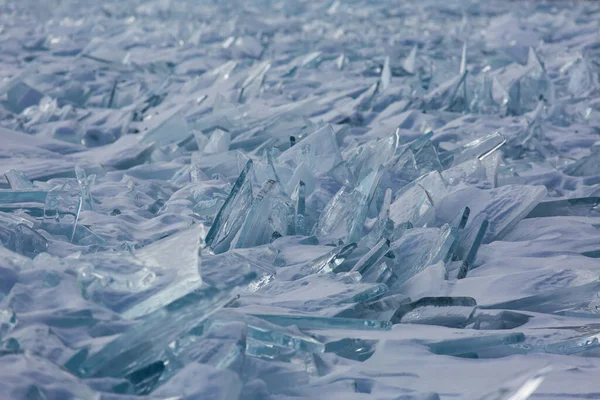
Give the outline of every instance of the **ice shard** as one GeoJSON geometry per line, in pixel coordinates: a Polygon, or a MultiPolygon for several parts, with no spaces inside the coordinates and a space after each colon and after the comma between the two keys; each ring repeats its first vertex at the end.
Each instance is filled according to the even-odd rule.
{"type": "Polygon", "coordinates": [[[454,243],[458,238],[458,234],[456,229],[446,225],[440,229],[427,229],[421,230],[413,229],[397,241],[392,244],[392,248],[397,254],[401,254],[402,256],[394,260],[393,268],[398,277],[398,285],[402,284],[429,266],[437,263],[441,261],[445,262],[449,261],[454,243]]]}
{"type": "Polygon", "coordinates": [[[391,319],[392,323],[398,323],[408,314],[418,309],[426,307],[432,307],[442,309],[450,307],[470,307],[472,311],[477,304],[476,299],[469,297],[425,297],[416,301],[399,305],[391,319]]]}
{"type": "Polygon", "coordinates": [[[274,232],[277,232],[282,235],[286,235],[288,228],[288,222],[291,218],[292,212],[291,200],[287,197],[278,183],[272,180],[268,180],[263,186],[260,192],[256,195],[237,236],[232,245],[235,248],[243,248],[252,247],[268,243],[274,232]]]}
{"type": "Polygon", "coordinates": [[[296,187],[292,196],[292,200],[294,203],[294,234],[302,236],[307,233],[307,226],[308,221],[306,221],[306,190],[305,185],[303,181],[299,181],[296,187]]]}
{"type": "Polygon", "coordinates": [[[337,313],[342,308],[348,307],[355,303],[370,301],[386,293],[388,289],[385,284],[377,283],[360,283],[361,276],[357,272],[347,274],[320,274],[312,275],[293,281],[283,281],[275,280],[255,293],[246,293],[238,302],[243,311],[249,313],[254,313],[254,310],[277,309],[283,308],[300,312],[314,312],[320,315],[329,315],[337,313]]]}
{"type": "Polygon", "coordinates": [[[547,191],[545,187],[539,186],[508,185],[486,191],[471,187],[459,190],[447,196],[436,205],[436,217],[449,221],[459,212],[460,208],[466,205],[471,209],[471,220],[480,223],[486,218],[489,224],[483,240],[483,244],[489,243],[493,240],[501,238],[511,230],[519,221],[527,216],[546,195],[547,191]]]}
{"type": "Polygon", "coordinates": [[[22,172],[17,170],[12,169],[7,172],[4,175],[10,186],[12,190],[29,190],[35,188],[33,184],[26,175],[22,172]]]}
{"type": "Polygon", "coordinates": [[[163,351],[167,348],[170,343],[185,334],[231,300],[236,289],[249,283],[257,276],[253,272],[224,281],[219,288],[206,285],[197,290],[191,292],[162,308],[146,316],[142,322],[132,326],[125,332],[96,351],[90,352],[86,349],[79,351],[67,364],[72,372],[82,377],[99,377],[104,376],[123,377],[139,368],[159,360],[163,351]]]}
{"type": "Polygon", "coordinates": [[[600,203],[600,197],[585,197],[581,198],[575,198],[560,200],[552,200],[540,202],[527,214],[526,218],[554,217],[555,216],[595,216],[597,212],[596,208],[600,203]]]}
{"type": "Polygon", "coordinates": [[[394,222],[390,218],[390,209],[392,196],[392,192],[389,187],[385,192],[382,205],[377,219],[370,232],[362,239],[367,247],[374,247],[382,238],[388,238],[391,240],[396,240],[400,237],[394,237],[394,222]]]}
{"type": "Polygon", "coordinates": [[[279,163],[287,164],[293,167],[297,167],[307,156],[315,162],[308,162],[309,166],[314,165],[313,170],[318,174],[325,173],[343,161],[335,137],[335,133],[331,125],[327,125],[312,133],[297,143],[297,145],[286,150],[276,158],[279,163]]]}
{"type": "Polygon", "coordinates": [[[143,301],[136,304],[121,313],[123,317],[133,319],[141,317],[155,311],[177,299],[184,294],[199,288],[202,284],[201,273],[201,250],[203,246],[203,239],[205,230],[204,226],[200,225],[188,229],[151,244],[135,252],[135,256],[147,266],[148,273],[153,273],[155,269],[171,275],[171,279],[167,285],[161,287],[159,291],[143,301]]]}
{"type": "Polygon", "coordinates": [[[459,355],[497,346],[520,343],[525,340],[525,336],[523,333],[513,332],[515,333],[500,334],[485,336],[481,336],[449,340],[431,343],[428,346],[431,352],[442,355],[459,355]]]}
{"type": "Polygon", "coordinates": [[[380,86],[383,92],[384,91],[390,86],[391,80],[392,75],[390,67],[390,61],[389,57],[385,57],[384,65],[382,69],[380,80],[381,83],[380,86]]]}
{"type": "Polygon", "coordinates": [[[255,316],[243,314],[230,309],[223,309],[212,316],[209,321],[237,321],[244,322],[248,327],[248,338],[297,351],[313,352],[320,353],[324,352],[325,346],[320,342],[309,336],[293,330],[282,327],[255,316]]]}
{"type": "Polygon", "coordinates": [[[366,254],[355,264],[351,271],[360,273],[364,276],[367,274],[369,269],[377,265],[382,259],[390,249],[390,243],[389,239],[382,239],[366,254]]]}
{"type": "Polygon", "coordinates": [[[139,141],[143,144],[155,143],[158,147],[181,141],[189,136],[191,132],[184,116],[182,106],[174,109],[166,111],[149,119],[145,120],[141,129],[144,131],[143,138],[139,141]]]}
{"type": "Polygon", "coordinates": [[[248,160],[244,169],[239,176],[225,202],[219,211],[205,239],[206,245],[218,253],[226,251],[229,247],[235,235],[244,222],[246,215],[252,204],[253,197],[251,180],[252,166],[252,161],[248,160]]]}
{"type": "Polygon", "coordinates": [[[350,318],[335,318],[317,317],[301,315],[260,314],[255,314],[255,316],[275,324],[283,326],[296,326],[301,329],[313,330],[334,329],[372,330],[390,330],[392,325],[390,321],[365,320],[350,318]]]}
{"type": "Polygon", "coordinates": [[[342,187],[330,201],[325,208],[322,213],[317,224],[313,230],[313,234],[320,237],[329,237],[341,239],[348,243],[357,241],[361,236],[364,223],[366,219],[369,206],[379,182],[382,172],[381,168],[380,170],[373,171],[367,176],[354,188],[346,186],[342,187]]]}
{"type": "Polygon", "coordinates": [[[481,308],[488,309],[496,309],[519,310],[551,314],[577,313],[598,315],[598,300],[597,293],[600,289],[600,282],[596,281],[581,286],[569,287],[554,290],[522,298],[489,305],[480,306],[481,308]]]}

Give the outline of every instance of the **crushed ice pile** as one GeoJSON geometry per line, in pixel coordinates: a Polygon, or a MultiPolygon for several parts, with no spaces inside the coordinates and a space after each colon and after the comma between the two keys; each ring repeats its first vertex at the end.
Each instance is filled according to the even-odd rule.
{"type": "Polygon", "coordinates": [[[600,3],[474,1],[126,0],[114,1],[0,0],[0,397],[14,399],[209,399],[213,400],[370,399],[386,400],[598,398],[600,391],[600,126],[600,3]]]}

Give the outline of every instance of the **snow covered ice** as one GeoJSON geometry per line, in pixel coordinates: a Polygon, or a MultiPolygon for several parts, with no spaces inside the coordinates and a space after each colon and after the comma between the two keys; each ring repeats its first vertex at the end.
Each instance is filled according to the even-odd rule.
{"type": "Polygon", "coordinates": [[[172,399],[251,400],[333,399],[422,400],[448,399],[547,400],[600,397],[600,135],[600,2],[417,1],[193,0],[20,0],[0,0],[0,399],[172,399]]]}

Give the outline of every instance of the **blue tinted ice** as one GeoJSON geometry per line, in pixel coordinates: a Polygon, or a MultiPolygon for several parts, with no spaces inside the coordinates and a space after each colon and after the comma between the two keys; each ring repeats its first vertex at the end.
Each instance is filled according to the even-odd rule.
{"type": "Polygon", "coordinates": [[[323,398],[411,400],[458,399],[592,398],[597,395],[600,228],[600,55],[597,2],[417,1],[266,0],[260,1],[122,0],[0,1],[0,397],[38,399],[155,399],[274,400],[323,398]],[[559,367],[550,372],[541,369],[548,361],[559,367]]]}

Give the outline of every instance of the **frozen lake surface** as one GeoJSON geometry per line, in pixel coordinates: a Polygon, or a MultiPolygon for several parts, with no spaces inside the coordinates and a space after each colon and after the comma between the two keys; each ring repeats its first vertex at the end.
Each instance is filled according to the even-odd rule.
{"type": "Polygon", "coordinates": [[[0,0],[0,399],[157,399],[248,400],[338,399],[417,400],[456,399],[517,400],[600,399],[600,2],[433,1],[177,0],[0,0]]]}

